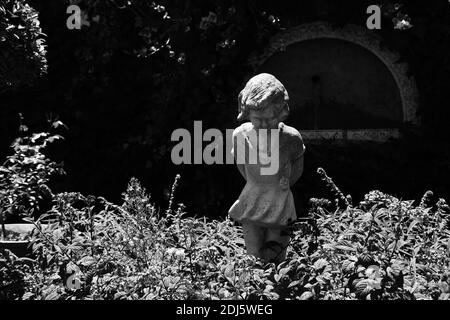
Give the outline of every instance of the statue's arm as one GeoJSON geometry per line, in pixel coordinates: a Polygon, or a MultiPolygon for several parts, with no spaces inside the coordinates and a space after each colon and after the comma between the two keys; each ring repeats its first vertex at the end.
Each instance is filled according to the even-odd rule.
{"type": "Polygon", "coordinates": [[[245,165],[243,164],[237,164],[238,169],[241,174],[244,178],[246,180],[247,180],[245,172],[245,165]]]}
{"type": "Polygon", "coordinates": [[[305,147],[301,136],[299,132],[297,136],[296,135],[292,144],[293,148],[293,154],[292,159],[291,173],[289,181],[291,187],[295,184],[302,175],[303,174],[304,164],[304,159],[305,147]]]}
{"type": "Polygon", "coordinates": [[[293,165],[292,163],[292,168],[291,175],[289,181],[291,187],[295,184],[302,175],[304,166],[304,158],[302,155],[301,157],[294,161],[293,165]]]}
{"type": "Polygon", "coordinates": [[[239,163],[243,161],[238,161],[238,156],[239,156],[236,151],[237,149],[237,144],[243,141],[241,138],[241,140],[237,139],[237,135],[242,134],[240,130],[242,129],[240,127],[235,129],[232,136],[233,140],[233,146],[231,152],[233,155],[237,165],[239,171],[244,178],[246,180],[247,180],[246,176],[245,165],[244,163],[239,163]]]}

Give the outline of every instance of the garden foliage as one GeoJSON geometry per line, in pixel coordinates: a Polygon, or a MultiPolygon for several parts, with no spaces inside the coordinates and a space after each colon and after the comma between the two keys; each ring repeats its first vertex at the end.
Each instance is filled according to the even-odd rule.
{"type": "Polygon", "coordinates": [[[0,89],[8,87],[12,87],[27,84],[32,84],[35,79],[47,72],[47,65],[45,43],[44,35],[41,29],[37,11],[33,8],[24,0],[4,0],[0,5],[0,89]]]}
{"type": "Polygon", "coordinates": [[[41,205],[46,202],[50,202],[50,207],[53,199],[53,195],[48,185],[51,177],[58,174],[65,174],[62,165],[51,160],[44,154],[43,150],[50,144],[63,138],[55,132],[58,128],[65,125],[59,120],[49,121],[50,129],[48,132],[44,132],[28,134],[28,127],[22,123],[23,119],[21,117],[21,124],[19,128],[20,136],[14,140],[11,147],[14,151],[0,167],[0,222],[19,222],[23,217],[32,216],[37,217],[42,211],[41,205]]]}
{"type": "MultiPolygon", "coordinates": [[[[358,206],[333,207],[332,202],[325,199],[311,199],[310,216],[291,225],[292,240],[286,261],[278,265],[263,262],[245,254],[241,228],[226,219],[222,221],[196,217],[185,217],[183,204],[173,208],[173,195],[181,177],[177,176],[173,187],[171,200],[167,210],[159,210],[152,204],[150,195],[141,186],[137,179],[131,179],[120,207],[100,197],[84,196],[78,193],[61,193],[56,195],[53,208],[36,221],[30,220],[36,227],[31,239],[33,254],[30,258],[18,258],[7,250],[2,251],[0,262],[0,297],[6,299],[265,299],[449,299],[450,271],[449,267],[450,239],[449,225],[450,209],[442,198],[435,204],[429,202],[430,193],[426,194],[419,204],[401,200],[378,191],[371,191],[358,206]]],[[[319,170],[322,178],[330,184],[334,184],[323,170],[319,170]]]]}

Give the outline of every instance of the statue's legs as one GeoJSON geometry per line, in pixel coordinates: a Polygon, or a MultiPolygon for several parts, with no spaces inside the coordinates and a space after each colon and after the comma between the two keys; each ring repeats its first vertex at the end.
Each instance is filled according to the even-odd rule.
{"type": "Polygon", "coordinates": [[[286,256],[287,247],[289,244],[290,238],[283,229],[272,229],[266,228],[247,222],[242,224],[245,244],[248,254],[262,259],[267,262],[272,262],[279,263],[285,260],[286,256]]]}
{"type": "Polygon", "coordinates": [[[290,238],[286,231],[283,231],[283,229],[266,229],[265,242],[266,246],[265,251],[265,255],[264,259],[267,261],[275,262],[276,264],[280,263],[285,260],[286,256],[287,248],[290,242],[290,238]]]}
{"type": "Polygon", "coordinates": [[[250,223],[246,222],[242,224],[243,230],[244,239],[246,248],[248,254],[262,259],[264,258],[261,253],[261,249],[263,246],[265,241],[264,236],[264,228],[257,225],[250,223]]]}

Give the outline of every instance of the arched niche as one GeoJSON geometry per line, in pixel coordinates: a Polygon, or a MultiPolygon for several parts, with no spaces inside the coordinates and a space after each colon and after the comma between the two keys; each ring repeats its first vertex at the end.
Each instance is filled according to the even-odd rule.
{"type": "Polygon", "coordinates": [[[262,54],[252,56],[249,61],[256,73],[265,72],[271,73],[283,82],[289,92],[291,104],[291,115],[288,122],[299,128],[305,139],[342,139],[383,141],[400,136],[399,129],[404,124],[418,125],[420,121],[416,115],[418,96],[415,80],[407,75],[408,66],[404,63],[400,63],[398,54],[382,46],[382,39],[369,30],[353,25],[348,25],[342,28],[333,29],[327,22],[317,22],[292,28],[274,37],[262,54]]]}

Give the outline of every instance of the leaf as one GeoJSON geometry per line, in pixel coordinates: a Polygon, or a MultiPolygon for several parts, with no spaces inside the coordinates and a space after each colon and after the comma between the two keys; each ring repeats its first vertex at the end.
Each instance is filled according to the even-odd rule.
{"type": "Polygon", "coordinates": [[[32,296],[33,298],[34,294],[35,293],[27,292],[22,296],[22,300],[30,300],[31,298],[32,296]]]}
{"type": "Polygon", "coordinates": [[[412,230],[419,222],[418,220],[413,220],[410,224],[407,231],[407,234],[409,234],[412,230]]]}
{"type": "Polygon", "coordinates": [[[447,254],[450,258],[450,238],[448,239],[447,248],[447,254]]]}
{"type": "Polygon", "coordinates": [[[365,272],[366,268],[364,266],[360,265],[358,265],[356,272],[356,273],[365,272]]]}
{"type": "Polygon", "coordinates": [[[288,286],[288,288],[292,288],[292,287],[296,286],[302,282],[299,280],[298,280],[291,282],[288,286]]]}
{"type": "Polygon", "coordinates": [[[46,140],[50,143],[52,143],[57,140],[64,140],[64,138],[62,136],[58,135],[54,135],[52,136],[47,138],[46,140]]]}
{"type": "Polygon", "coordinates": [[[37,261],[27,257],[20,257],[18,260],[18,261],[31,265],[37,262],[37,261]]]}
{"type": "MultiPolygon", "coordinates": [[[[422,245],[421,244],[417,245],[414,249],[413,254],[413,256],[416,256],[421,249],[422,247],[422,245]]],[[[450,245],[450,238],[449,240],[449,247],[450,245]]],[[[450,251],[450,246],[449,249],[450,251]]]]}
{"type": "Polygon", "coordinates": [[[11,171],[9,169],[2,166],[0,166],[0,173],[8,173],[11,171]]]}
{"type": "Polygon", "coordinates": [[[303,293],[302,294],[299,298],[299,300],[309,300],[313,299],[315,295],[314,294],[314,293],[310,291],[307,291],[303,293]]]}
{"type": "Polygon", "coordinates": [[[56,129],[57,128],[61,126],[62,126],[67,129],[68,128],[64,123],[59,120],[56,121],[55,120],[52,124],[52,127],[56,129]]]}
{"type": "Polygon", "coordinates": [[[408,243],[408,242],[401,239],[399,239],[397,244],[396,251],[400,250],[400,248],[404,246],[404,245],[408,243]]]}
{"type": "Polygon", "coordinates": [[[88,267],[96,263],[96,259],[91,256],[86,256],[79,260],[77,264],[84,265],[82,266],[88,267]]]}
{"type": "Polygon", "coordinates": [[[53,282],[61,280],[61,278],[58,274],[53,274],[48,278],[53,282]]]}
{"type": "Polygon", "coordinates": [[[319,287],[319,283],[317,282],[313,284],[311,283],[307,283],[304,287],[304,288],[313,290],[317,287],[319,287]]]}
{"type": "Polygon", "coordinates": [[[450,293],[443,293],[439,296],[439,300],[450,300],[450,293]]]}
{"type": "Polygon", "coordinates": [[[268,284],[268,286],[267,284],[264,290],[264,292],[269,292],[275,288],[273,286],[268,284]]]}
{"type": "Polygon", "coordinates": [[[342,269],[343,267],[344,272],[348,273],[353,272],[353,271],[355,267],[355,261],[353,261],[346,259],[348,260],[344,260],[342,264],[342,269]]]}
{"type": "Polygon", "coordinates": [[[357,251],[356,248],[351,247],[349,246],[341,245],[337,245],[336,244],[335,249],[337,249],[345,251],[357,251]]]}
{"type": "Polygon", "coordinates": [[[26,222],[33,223],[34,225],[35,222],[33,218],[28,217],[24,217],[22,220],[26,222]]]}
{"type": "Polygon", "coordinates": [[[56,251],[60,254],[63,254],[62,250],[59,245],[55,244],[54,243],[54,247],[55,251],[56,251]]]}
{"type": "Polygon", "coordinates": [[[387,268],[388,273],[391,273],[394,277],[398,277],[404,268],[404,266],[400,260],[393,260],[391,266],[387,268]]]}
{"type": "Polygon", "coordinates": [[[54,259],[54,255],[50,254],[49,253],[46,257],[47,266],[48,264],[49,266],[54,259]]]}
{"type": "Polygon", "coordinates": [[[264,271],[264,275],[267,276],[268,276],[272,273],[273,269],[272,268],[268,268],[270,269],[267,269],[264,271]]]}
{"type": "Polygon", "coordinates": [[[78,251],[83,249],[83,247],[81,246],[76,245],[72,244],[71,244],[67,246],[67,249],[74,251],[78,251]]]}
{"type": "Polygon", "coordinates": [[[288,266],[288,267],[280,269],[280,270],[278,274],[282,277],[286,275],[290,270],[290,266],[288,266]]]}
{"type": "Polygon", "coordinates": [[[278,274],[275,274],[274,277],[275,281],[278,282],[279,282],[279,281],[281,278],[282,277],[278,274]]]}
{"type": "Polygon", "coordinates": [[[224,272],[224,276],[228,279],[227,280],[234,284],[235,278],[234,263],[230,263],[232,264],[227,265],[224,272]]]}
{"type": "Polygon", "coordinates": [[[127,293],[122,291],[120,292],[115,293],[114,298],[114,300],[118,300],[125,299],[127,294],[125,294],[127,293]]]}
{"type": "Polygon", "coordinates": [[[328,263],[326,259],[322,258],[321,258],[317,260],[316,260],[313,265],[313,268],[316,270],[320,270],[324,268],[324,267],[328,265],[328,263]]]}
{"type": "Polygon", "coordinates": [[[355,291],[356,295],[363,298],[367,296],[370,292],[371,291],[368,284],[368,280],[367,279],[363,279],[356,282],[355,287],[355,291]]]}
{"type": "Polygon", "coordinates": [[[55,288],[50,294],[46,295],[44,300],[58,300],[58,299],[60,296],[57,292],[55,288]]]}
{"type": "Polygon", "coordinates": [[[446,293],[450,293],[450,287],[448,283],[444,281],[440,281],[438,284],[438,286],[442,292],[446,293]]]}
{"type": "Polygon", "coordinates": [[[48,133],[44,132],[40,133],[34,133],[31,138],[31,141],[34,143],[39,139],[43,137],[49,136],[48,135],[48,133]]]}
{"type": "Polygon", "coordinates": [[[239,278],[239,282],[242,284],[246,283],[249,280],[250,276],[250,272],[247,270],[243,270],[239,278]]]}
{"type": "Polygon", "coordinates": [[[259,283],[263,282],[259,275],[255,274],[254,277],[255,280],[259,283]]]}
{"type": "Polygon", "coordinates": [[[365,222],[370,222],[368,221],[372,220],[373,217],[371,213],[370,212],[366,212],[363,216],[363,217],[362,221],[365,222]]]}
{"type": "Polygon", "coordinates": [[[321,285],[325,285],[326,283],[326,282],[323,276],[317,276],[316,278],[317,282],[321,285]]]}

